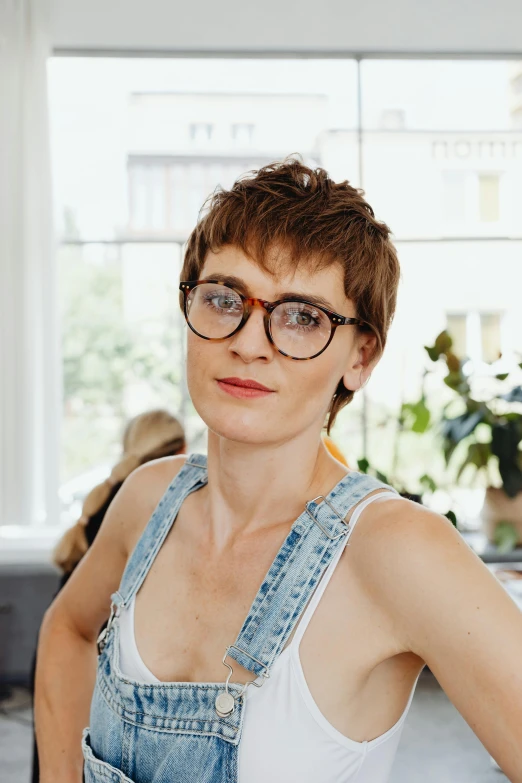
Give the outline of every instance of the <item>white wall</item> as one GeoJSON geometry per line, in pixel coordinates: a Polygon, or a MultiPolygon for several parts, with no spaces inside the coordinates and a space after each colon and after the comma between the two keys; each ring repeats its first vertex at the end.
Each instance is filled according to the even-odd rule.
{"type": "Polygon", "coordinates": [[[217,51],[365,52],[522,53],[522,0],[340,0],[228,0],[202,0],[190,3],[181,3],[174,0],[51,0],[53,8],[52,42],[56,49],[70,49],[166,51],[217,51]]]}

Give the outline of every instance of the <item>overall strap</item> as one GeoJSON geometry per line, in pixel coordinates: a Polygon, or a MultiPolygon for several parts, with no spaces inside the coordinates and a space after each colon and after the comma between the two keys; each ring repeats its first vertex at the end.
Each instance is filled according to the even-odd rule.
{"type": "Polygon", "coordinates": [[[258,675],[269,676],[271,668],[286,643],[323,574],[340,547],[344,546],[352,526],[343,521],[350,510],[362,499],[377,489],[385,489],[397,494],[393,488],[370,476],[353,471],[346,475],[326,497],[320,496],[306,503],[305,509],[295,522],[271,566],[254,600],[247,618],[234,644],[227,649],[227,654],[239,664],[258,675]]]}
{"type": "Polygon", "coordinates": [[[155,558],[174,522],[184,499],[192,492],[198,489],[207,483],[207,470],[205,456],[197,454],[193,454],[188,456],[184,464],[169,486],[159,502],[143,532],[125,568],[118,591],[111,596],[117,612],[131,601],[141,586],[155,558]]]}

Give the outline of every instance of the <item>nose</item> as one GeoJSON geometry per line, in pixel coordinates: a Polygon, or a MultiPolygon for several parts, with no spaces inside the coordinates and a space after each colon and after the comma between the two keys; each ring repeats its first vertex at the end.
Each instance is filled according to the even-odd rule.
{"type": "Polygon", "coordinates": [[[258,359],[265,361],[270,361],[274,355],[274,349],[266,334],[265,323],[265,310],[261,304],[257,304],[252,307],[249,317],[241,330],[234,335],[230,340],[229,345],[229,350],[236,354],[246,363],[250,363],[258,359]]]}

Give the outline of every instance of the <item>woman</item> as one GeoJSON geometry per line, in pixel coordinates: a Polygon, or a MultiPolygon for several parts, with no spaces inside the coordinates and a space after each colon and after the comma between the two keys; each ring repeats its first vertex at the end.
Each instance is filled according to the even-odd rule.
{"type": "Polygon", "coordinates": [[[187,376],[193,404],[209,428],[208,460],[200,455],[159,460],[134,471],[114,500],[96,542],[44,619],[37,677],[36,723],[44,783],[85,780],[145,783],[266,783],[385,783],[417,679],[425,663],[513,782],[522,783],[522,619],[515,605],[447,520],[402,498],[373,478],[348,470],[327,454],[319,436],[368,379],[383,350],[395,305],[399,268],[387,226],[379,222],[358,190],[292,160],[266,167],[214,196],[188,243],[180,286],[188,333],[187,376]],[[111,614],[96,669],[95,635],[111,609],[111,614]]]}
{"type": "MultiPolygon", "coordinates": [[[[125,427],[122,440],[123,452],[121,459],[113,468],[109,477],[92,489],[84,499],[80,519],[67,531],[58,543],[53,554],[54,563],[62,572],[58,590],[62,589],[97,535],[108,508],[127,477],[139,466],[155,459],[185,453],[186,447],[184,430],[178,419],[167,411],[162,409],[155,409],[138,415],[131,419],[125,427]]],[[[33,742],[32,782],[37,783],[40,778],[38,754],[36,742],[33,742]]]]}

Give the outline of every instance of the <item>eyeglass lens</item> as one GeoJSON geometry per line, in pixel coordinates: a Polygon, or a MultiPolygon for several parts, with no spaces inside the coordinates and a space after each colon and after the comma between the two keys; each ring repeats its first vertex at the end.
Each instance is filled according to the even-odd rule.
{"type": "MultiPolygon", "coordinates": [[[[294,358],[309,358],[320,352],[327,344],[331,334],[331,322],[327,315],[321,310],[312,305],[297,301],[288,301],[280,304],[272,311],[270,319],[270,332],[275,345],[281,351],[294,358]]],[[[244,312],[243,300],[235,290],[223,285],[211,283],[204,283],[193,288],[187,296],[187,318],[194,331],[203,337],[214,339],[222,339],[231,335],[241,322],[244,312]]]]}

